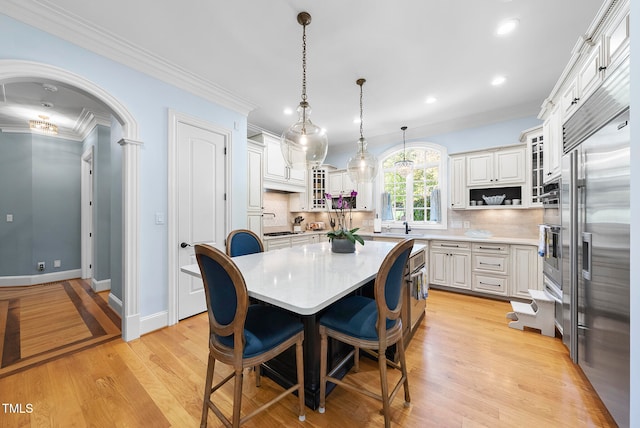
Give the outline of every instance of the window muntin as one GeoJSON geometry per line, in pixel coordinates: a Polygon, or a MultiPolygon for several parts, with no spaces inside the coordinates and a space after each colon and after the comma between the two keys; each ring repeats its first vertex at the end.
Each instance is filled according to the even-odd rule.
{"type": "Polygon", "coordinates": [[[446,152],[439,146],[428,144],[424,144],[407,149],[407,159],[411,159],[414,163],[414,171],[405,178],[396,172],[395,162],[403,159],[403,149],[393,151],[381,160],[383,183],[383,190],[386,194],[389,207],[383,206],[383,221],[400,222],[408,221],[413,225],[429,227],[443,224],[444,206],[441,201],[443,184],[441,181],[445,170],[443,163],[446,159],[446,152]],[[434,198],[435,191],[440,193],[440,198],[434,198]],[[439,199],[440,203],[434,200],[439,199]]]}

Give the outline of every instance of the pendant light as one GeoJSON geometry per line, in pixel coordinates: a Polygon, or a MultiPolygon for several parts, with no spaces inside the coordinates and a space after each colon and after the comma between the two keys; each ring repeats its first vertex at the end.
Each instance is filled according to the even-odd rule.
{"type": "Polygon", "coordinates": [[[403,159],[395,163],[396,172],[404,178],[406,178],[413,170],[413,161],[406,159],[406,141],[405,137],[407,126],[404,126],[400,128],[403,132],[403,159]]]}
{"type": "Polygon", "coordinates": [[[323,129],[312,123],[309,118],[311,109],[307,101],[306,86],[306,26],[310,24],[311,20],[310,14],[306,12],[301,12],[297,17],[298,23],[302,25],[303,29],[302,76],[302,98],[297,110],[299,117],[297,122],[290,127],[282,134],[281,141],[281,151],[288,166],[295,169],[306,169],[320,166],[324,161],[326,157],[328,146],[328,139],[326,133],[323,129]]]}
{"type": "Polygon", "coordinates": [[[360,87],[360,137],[358,141],[358,150],[356,154],[349,159],[347,166],[347,172],[353,183],[363,183],[370,182],[376,177],[378,168],[378,162],[375,156],[368,152],[366,148],[367,143],[363,135],[363,84],[367,81],[363,78],[359,78],[356,82],[360,87]]]}

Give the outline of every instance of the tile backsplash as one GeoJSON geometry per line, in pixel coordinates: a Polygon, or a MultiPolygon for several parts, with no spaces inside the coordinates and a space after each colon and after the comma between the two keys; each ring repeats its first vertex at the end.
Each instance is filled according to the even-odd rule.
{"type": "MultiPolygon", "coordinates": [[[[461,235],[468,230],[464,228],[465,222],[469,222],[469,229],[482,230],[489,230],[494,236],[518,238],[517,237],[534,239],[538,238],[538,226],[542,221],[543,210],[538,208],[530,209],[483,209],[461,210],[448,210],[448,229],[428,231],[432,234],[450,234],[461,235]]],[[[289,212],[289,194],[269,191],[264,193],[264,232],[293,231],[293,218],[299,215],[303,217],[302,229],[306,230],[308,223],[322,221],[329,229],[329,216],[327,212],[289,212]]],[[[374,212],[353,212],[351,226],[360,228],[364,231],[372,231],[373,227],[374,212]]]]}

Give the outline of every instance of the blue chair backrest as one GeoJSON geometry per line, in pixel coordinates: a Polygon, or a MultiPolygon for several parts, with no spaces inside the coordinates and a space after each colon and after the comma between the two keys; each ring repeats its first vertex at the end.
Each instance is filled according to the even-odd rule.
{"type": "Polygon", "coordinates": [[[230,256],[232,257],[255,253],[262,252],[261,244],[256,237],[251,234],[244,232],[238,232],[231,237],[230,250],[230,256]]]}
{"type": "Polygon", "coordinates": [[[201,265],[203,280],[208,292],[208,304],[217,323],[223,325],[227,325],[234,321],[238,300],[235,286],[229,274],[219,262],[203,254],[201,256],[201,265]]]}
{"type": "Polygon", "coordinates": [[[398,306],[404,284],[405,267],[412,248],[412,246],[400,253],[390,269],[385,284],[385,298],[387,306],[390,310],[394,310],[398,306]]]}

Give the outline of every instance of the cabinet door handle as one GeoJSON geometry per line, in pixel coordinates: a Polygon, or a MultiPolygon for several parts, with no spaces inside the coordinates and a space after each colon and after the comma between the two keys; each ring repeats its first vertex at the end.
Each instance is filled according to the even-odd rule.
{"type": "Polygon", "coordinates": [[[493,250],[497,251],[501,251],[503,249],[500,247],[489,247],[479,246],[479,249],[493,250]]]}
{"type": "Polygon", "coordinates": [[[499,263],[487,263],[481,262],[478,264],[482,265],[493,266],[500,267],[503,266],[499,263]]]}
{"type": "Polygon", "coordinates": [[[459,248],[459,245],[455,244],[457,245],[452,245],[442,244],[441,247],[448,248],[459,248]]]}
{"type": "Polygon", "coordinates": [[[603,71],[607,69],[607,67],[605,66],[600,66],[598,69],[598,71],[603,71]]]}

